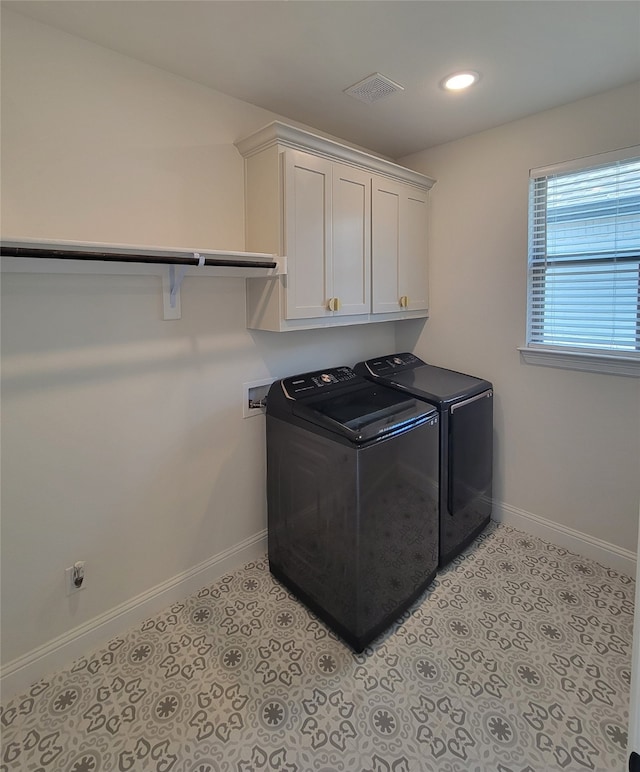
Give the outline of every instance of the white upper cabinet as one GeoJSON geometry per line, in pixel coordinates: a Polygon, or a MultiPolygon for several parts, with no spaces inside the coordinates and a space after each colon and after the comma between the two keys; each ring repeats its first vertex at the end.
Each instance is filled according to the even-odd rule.
{"type": "Polygon", "coordinates": [[[287,275],[276,279],[247,279],[247,323],[250,328],[279,331],[427,316],[426,234],[427,193],[434,180],[398,165],[280,123],[274,123],[236,144],[245,160],[246,248],[287,256],[287,275]]]}

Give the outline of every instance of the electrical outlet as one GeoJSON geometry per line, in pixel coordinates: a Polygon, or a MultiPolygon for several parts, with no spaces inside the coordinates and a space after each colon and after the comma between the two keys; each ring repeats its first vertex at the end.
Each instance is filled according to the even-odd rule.
{"type": "Polygon", "coordinates": [[[273,382],[273,379],[265,379],[257,381],[249,382],[243,384],[243,417],[246,418],[266,413],[266,404],[265,399],[270,386],[273,382]]]}
{"type": "Polygon", "coordinates": [[[76,561],[73,566],[71,566],[65,569],[65,578],[66,594],[70,595],[84,589],[86,585],[85,561],[76,561]]]}

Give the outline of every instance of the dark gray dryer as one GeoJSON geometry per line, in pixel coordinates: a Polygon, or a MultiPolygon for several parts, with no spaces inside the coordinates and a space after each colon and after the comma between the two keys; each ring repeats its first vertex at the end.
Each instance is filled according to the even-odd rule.
{"type": "Polygon", "coordinates": [[[349,367],[341,367],[303,374],[274,382],[267,396],[267,475],[269,567],[270,572],[358,652],[383,631],[420,595],[436,575],[438,555],[438,411],[425,403],[357,376],[349,367]]]}
{"type": "Polygon", "coordinates": [[[439,566],[443,567],[473,541],[489,522],[492,508],[493,432],[493,388],[490,382],[462,373],[430,365],[410,353],[397,353],[358,363],[354,368],[357,373],[377,382],[402,391],[436,406],[440,414],[440,450],[439,497],[440,531],[439,566]]]}

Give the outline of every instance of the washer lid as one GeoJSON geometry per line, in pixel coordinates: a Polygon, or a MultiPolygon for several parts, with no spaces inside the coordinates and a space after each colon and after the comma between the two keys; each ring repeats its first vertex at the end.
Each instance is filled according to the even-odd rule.
{"type": "Polygon", "coordinates": [[[314,399],[293,402],[292,413],[308,421],[356,442],[363,442],[395,432],[436,417],[436,410],[408,396],[381,385],[369,383],[358,388],[344,391],[324,394],[314,399]]]}

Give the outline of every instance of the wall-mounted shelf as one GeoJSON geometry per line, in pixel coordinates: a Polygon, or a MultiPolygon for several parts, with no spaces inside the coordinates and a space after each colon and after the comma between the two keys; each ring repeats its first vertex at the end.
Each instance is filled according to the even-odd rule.
{"type": "Polygon", "coordinates": [[[184,276],[200,276],[236,278],[274,278],[286,273],[286,257],[258,253],[91,242],[2,238],[0,243],[2,272],[27,273],[113,275],[146,275],[159,276],[163,281],[164,319],[179,319],[181,315],[180,306],[180,288],[184,276]]]}

